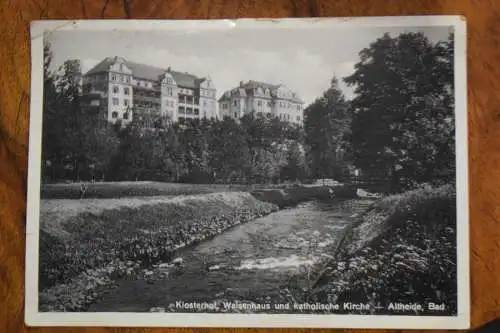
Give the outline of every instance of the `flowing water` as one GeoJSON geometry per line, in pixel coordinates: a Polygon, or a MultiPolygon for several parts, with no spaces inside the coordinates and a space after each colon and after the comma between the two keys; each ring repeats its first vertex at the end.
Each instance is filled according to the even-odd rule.
{"type": "Polygon", "coordinates": [[[193,302],[210,302],[216,300],[247,302],[277,301],[283,299],[283,290],[287,288],[305,288],[331,256],[342,236],[345,229],[366,206],[368,202],[361,200],[322,202],[317,201],[307,202],[292,208],[284,209],[253,221],[239,225],[211,239],[180,251],[177,255],[182,264],[170,267],[164,276],[151,280],[142,278],[119,280],[117,288],[112,290],[91,306],[89,311],[108,311],[147,312],[155,308],[171,310],[176,301],[193,302]]]}

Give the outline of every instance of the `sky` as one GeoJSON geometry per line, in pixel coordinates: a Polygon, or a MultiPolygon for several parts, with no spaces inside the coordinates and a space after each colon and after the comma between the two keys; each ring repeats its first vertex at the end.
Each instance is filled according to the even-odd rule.
{"type": "MultiPolygon", "coordinates": [[[[340,78],[347,76],[353,72],[355,63],[359,61],[359,52],[386,32],[394,36],[407,31],[422,32],[433,42],[446,39],[449,32],[449,27],[436,26],[432,27],[384,28],[368,27],[336,30],[320,28],[302,29],[261,29],[257,30],[241,29],[173,31],[122,31],[118,30],[98,31],[57,31],[46,34],[46,38],[51,44],[53,54],[52,67],[57,68],[67,59],[81,59],[84,74],[104,58],[110,56],[121,56],[128,60],[163,68],[170,67],[174,70],[190,73],[201,77],[210,76],[217,89],[217,97],[221,96],[224,92],[237,86],[240,81],[256,80],[274,84],[283,84],[296,93],[308,104],[312,102],[328,88],[331,79],[334,75],[340,78]]],[[[347,98],[353,97],[353,87],[347,87],[340,79],[340,87],[347,98]]]]}

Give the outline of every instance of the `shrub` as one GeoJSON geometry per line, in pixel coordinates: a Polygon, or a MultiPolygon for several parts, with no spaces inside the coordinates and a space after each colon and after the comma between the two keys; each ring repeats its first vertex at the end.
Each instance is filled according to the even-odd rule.
{"type": "MultiPolygon", "coordinates": [[[[456,313],[456,261],[456,207],[454,186],[444,186],[437,188],[424,188],[385,198],[373,205],[365,214],[347,236],[343,250],[337,257],[338,261],[330,264],[329,271],[323,278],[324,284],[310,295],[312,299],[327,302],[356,302],[387,305],[391,302],[411,303],[420,302],[424,309],[420,314],[431,314],[425,307],[426,302],[445,303],[447,307],[446,311],[437,313],[433,311],[432,315],[448,315],[456,313]]],[[[386,309],[366,311],[365,313],[392,313],[386,309]]],[[[405,315],[416,314],[411,312],[400,312],[405,315]]]]}

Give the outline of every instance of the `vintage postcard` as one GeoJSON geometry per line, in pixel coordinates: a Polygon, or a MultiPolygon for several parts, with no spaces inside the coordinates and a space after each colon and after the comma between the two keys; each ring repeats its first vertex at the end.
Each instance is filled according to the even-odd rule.
{"type": "Polygon", "coordinates": [[[31,326],[55,326],[276,327],[465,329],[469,326],[469,283],[466,46],[466,22],[459,16],[406,17],[139,21],[132,20],[72,21],[36,21],[31,24],[32,68],[26,267],[26,323],[31,326]]]}

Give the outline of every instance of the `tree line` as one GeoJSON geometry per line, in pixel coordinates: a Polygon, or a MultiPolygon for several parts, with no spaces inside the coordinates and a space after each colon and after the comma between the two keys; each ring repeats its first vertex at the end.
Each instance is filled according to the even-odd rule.
{"type": "Polygon", "coordinates": [[[455,178],[453,72],[453,34],[447,40],[434,43],[420,33],[404,33],[395,37],[385,34],[360,52],[352,74],[342,79],[346,84],[354,87],[354,97],[348,101],[339,86],[339,79],[333,77],[329,88],[304,110],[304,123],[302,128],[276,119],[246,115],[238,121],[228,118],[217,120],[202,119],[198,122],[182,124],[161,122],[154,128],[146,129],[134,121],[126,126],[108,123],[84,107],[79,81],[82,75],[80,61],[68,60],[55,72],[50,70],[52,55],[49,44],[45,46],[42,171],[45,181],[105,179],[103,180],[154,180],[174,182],[211,183],[271,183],[329,178],[340,180],[351,177],[355,172],[370,177],[378,177],[388,185],[388,190],[393,192],[415,187],[423,183],[439,184],[453,182],[455,178]]]}

